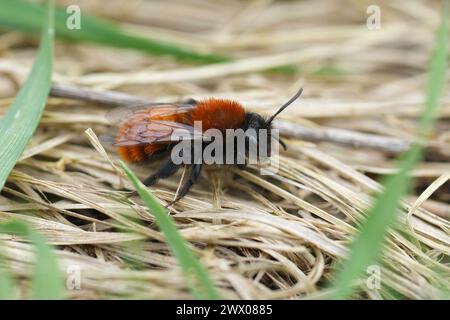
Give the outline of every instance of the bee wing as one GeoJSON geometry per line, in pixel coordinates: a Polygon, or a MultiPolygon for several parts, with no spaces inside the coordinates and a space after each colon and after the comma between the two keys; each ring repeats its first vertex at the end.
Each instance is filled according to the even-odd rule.
{"type": "Polygon", "coordinates": [[[184,103],[153,103],[125,106],[116,108],[110,111],[106,115],[107,120],[116,127],[114,131],[117,134],[113,136],[105,135],[100,136],[100,140],[108,145],[119,146],[129,146],[153,143],[171,143],[186,139],[192,140],[197,139],[202,139],[202,133],[197,131],[191,126],[177,122],[163,119],[169,118],[173,115],[185,113],[191,111],[195,106],[195,101],[191,100],[184,103]]]}
{"type": "Polygon", "coordinates": [[[203,140],[203,135],[201,131],[192,126],[173,121],[161,120],[153,120],[151,121],[133,122],[133,125],[126,129],[126,131],[114,136],[107,136],[109,135],[100,136],[100,140],[108,145],[119,146],[132,146],[155,143],[175,143],[184,140],[203,140]]]}
{"type": "Polygon", "coordinates": [[[136,114],[142,113],[146,113],[150,115],[169,116],[175,114],[183,113],[188,112],[194,108],[195,104],[187,103],[162,103],[154,102],[156,103],[151,103],[132,105],[123,106],[115,108],[107,112],[105,116],[109,123],[113,125],[116,125],[129,118],[136,114]]]}

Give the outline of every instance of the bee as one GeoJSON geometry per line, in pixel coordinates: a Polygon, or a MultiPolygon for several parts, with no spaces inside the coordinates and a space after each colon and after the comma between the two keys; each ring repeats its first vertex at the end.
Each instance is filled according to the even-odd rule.
{"type": "MultiPolygon", "coordinates": [[[[252,129],[258,132],[263,129],[267,129],[267,139],[272,139],[272,121],[286,108],[302,95],[302,88],[293,97],[279,108],[273,115],[266,119],[259,114],[246,111],[240,103],[232,100],[211,98],[197,101],[192,99],[178,103],[150,103],[145,105],[130,107],[126,107],[119,112],[115,111],[115,116],[120,118],[115,137],[113,142],[121,158],[126,162],[143,164],[160,159],[164,159],[161,166],[142,182],[147,186],[152,186],[159,180],[173,176],[183,164],[174,162],[170,153],[181,140],[173,138],[174,130],[183,130],[191,134],[192,140],[201,139],[201,147],[205,148],[210,142],[203,139],[202,135],[210,129],[215,129],[224,134],[228,129],[252,129]],[[196,131],[194,124],[201,122],[201,132],[196,131]]],[[[195,162],[188,165],[188,178],[181,186],[176,199],[171,203],[174,203],[185,196],[197,181],[201,173],[204,163],[195,162]]],[[[248,142],[245,150],[227,150],[224,145],[224,154],[232,151],[236,154],[243,153],[248,157],[248,142]]],[[[286,146],[282,140],[277,140],[285,150],[286,146]]],[[[247,163],[237,165],[243,170],[247,163]]],[[[253,142],[258,145],[262,142],[258,139],[253,142]]],[[[270,149],[270,143],[265,143],[266,148],[270,149]]],[[[267,149],[269,156],[271,151],[267,149]]]]}

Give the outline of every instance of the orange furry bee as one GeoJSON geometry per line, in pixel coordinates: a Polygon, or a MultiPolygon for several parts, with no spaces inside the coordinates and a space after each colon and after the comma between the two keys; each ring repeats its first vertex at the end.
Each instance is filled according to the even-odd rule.
{"type": "MultiPolygon", "coordinates": [[[[199,101],[191,99],[180,103],[153,103],[126,109],[127,113],[120,115],[120,120],[117,132],[113,143],[117,148],[118,153],[123,160],[133,163],[145,163],[157,159],[166,158],[162,166],[142,182],[147,186],[153,186],[159,179],[171,177],[182,165],[174,162],[170,156],[171,150],[181,141],[173,138],[174,131],[178,129],[184,130],[190,133],[194,140],[200,136],[209,129],[216,129],[225,134],[226,129],[253,129],[257,131],[265,128],[268,132],[268,139],[271,139],[272,122],[279,113],[300,97],[302,90],[301,88],[291,99],[279,108],[277,112],[267,119],[256,113],[247,112],[241,104],[231,100],[211,98],[199,101]],[[202,132],[196,132],[194,123],[201,122],[202,132]]],[[[199,178],[203,163],[189,164],[190,168],[187,181],[181,187],[175,202],[184,197],[199,178]]],[[[204,149],[210,142],[202,140],[201,144],[204,149]]],[[[285,148],[283,141],[277,141],[285,148]]],[[[237,166],[244,168],[246,163],[237,166]]],[[[248,150],[243,151],[248,157],[248,150]]],[[[260,141],[255,141],[257,145],[260,141]]]]}

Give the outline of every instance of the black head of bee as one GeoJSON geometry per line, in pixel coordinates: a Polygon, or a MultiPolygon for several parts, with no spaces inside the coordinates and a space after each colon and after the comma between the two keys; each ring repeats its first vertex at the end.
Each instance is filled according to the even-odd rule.
{"type": "Polygon", "coordinates": [[[251,129],[260,130],[258,129],[263,129],[267,128],[267,125],[271,128],[271,123],[267,124],[267,119],[256,113],[248,112],[245,115],[243,130],[251,129]]]}
{"type": "MultiPolygon", "coordinates": [[[[273,136],[272,132],[273,130],[272,122],[276,117],[280,113],[297,99],[299,98],[302,93],[303,89],[300,89],[293,97],[279,108],[270,118],[266,119],[260,115],[256,113],[246,112],[243,129],[245,132],[249,129],[255,130],[256,134],[256,139],[253,138],[253,143],[256,143],[257,149],[259,151],[259,146],[263,138],[267,149],[266,155],[270,157],[271,153],[271,140],[273,136]],[[264,133],[260,130],[268,130],[264,133]]],[[[248,147],[249,143],[252,143],[252,138],[251,136],[247,138],[246,145],[247,153],[248,155],[248,147]]],[[[286,150],[286,145],[281,139],[277,139],[281,146],[286,150]]]]}
{"type": "Polygon", "coordinates": [[[271,148],[272,124],[267,122],[267,119],[257,113],[247,112],[245,115],[243,129],[246,133],[246,144],[245,146],[246,150],[246,154],[248,157],[250,149],[251,150],[255,150],[259,156],[260,154],[260,144],[264,138],[264,146],[267,150],[266,149],[265,155],[270,156],[271,148]],[[253,144],[254,149],[249,146],[253,144]]]}

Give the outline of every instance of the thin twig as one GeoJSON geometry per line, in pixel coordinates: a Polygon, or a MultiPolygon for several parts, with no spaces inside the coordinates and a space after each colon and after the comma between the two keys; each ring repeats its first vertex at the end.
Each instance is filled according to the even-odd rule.
{"type": "MultiPolygon", "coordinates": [[[[295,123],[283,120],[274,121],[275,127],[279,129],[281,134],[290,137],[317,142],[323,141],[336,143],[350,146],[356,148],[372,148],[395,153],[399,153],[404,151],[409,147],[410,143],[401,139],[378,135],[362,133],[355,131],[333,128],[318,128],[308,127],[295,123]]],[[[56,97],[75,99],[115,106],[124,105],[132,105],[150,103],[148,99],[114,91],[102,91],[85,88],[67,84],[53,84],[51,91],[51,96],[56,97]]]]}
{"type": "Polygon", "coordinates": [[[395,153],[399,153],[409,149],[410,143],[401,139],[378,135],[362,133],[355,131],[325,127],[318,128],[308,127],[295,123],[283,120],[274,120],[274,126],[280,130],[280,134],[283,135],[294,138],[299,138],[304,140],[316,142],[324,141],[347,145],[356,148],[373,148],[395,153]]]}
{"type": "Polygon", "coordinates": [[[91,89],[68,84],[54,83],[52,86],[50,95],[54,97],[70,98],[71,99],[82,100],[107,105],[117,106],[131,104],[143,104],[149,102],[147,98],[138,97],[123,93],[115,91],[105,91],[95,90],[91,89]]]}

